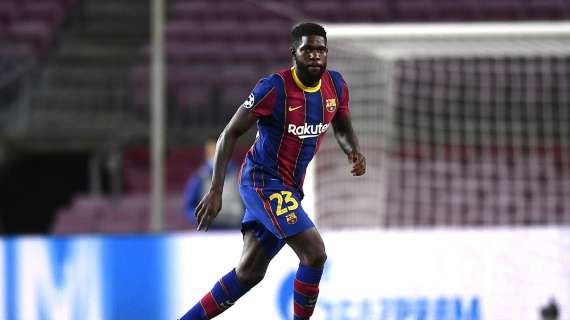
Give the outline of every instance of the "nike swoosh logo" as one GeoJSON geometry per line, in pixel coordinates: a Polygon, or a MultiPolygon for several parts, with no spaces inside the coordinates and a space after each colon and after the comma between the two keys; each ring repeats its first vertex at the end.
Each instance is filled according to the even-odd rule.
{"type": "Polygon", "coordinates": [[[298,109],[303,107],[304,106],[299,106],[295,107],[289,106],[288,109],[289,112],[294,111],[298,109]]]}

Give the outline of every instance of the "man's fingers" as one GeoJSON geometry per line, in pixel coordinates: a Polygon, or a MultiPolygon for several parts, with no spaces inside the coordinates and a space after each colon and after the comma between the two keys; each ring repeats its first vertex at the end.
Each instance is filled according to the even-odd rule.
{"type": "Polygon", "coordinates": [[[197,228],[198,232],[200,229],[202,224],[203,216],[202,212],[200,212],[202,211],[198,212],[196,219],[198,225],[197,228]]]}
{"type": "Polygon", "coordinates": [[[197,219],[202,209],[203,205],[201,202],[196,206],[194,214],[197,219]]]}
{"type": "Polygon", "coordinates": [[[211,215],[205,214],[198,228],[199,231],[204,230],[204,231],[208,231],[211,220],[212,220],[211,215]]]}
{"type": "Polygon", "coordinates": [[[364,166],[363,162],[356,162],[355,164],[354,162],[352,167],[356,169],[357,168],[363,168],[364,166]]]}
{"type": "Polygon", "coordinates": [[[365,172],[365,170],[356,170],[352,172],[353,176],[360,176],[364,174],[365,172]]]}
{"type": "Polygon", "coordinates": [[[200,219],[199,226],[198,224],[197,230],[200,231],[201,231],[203,227],[204,219],[200,219]]]}
{"type": "Polygon", "coordinates": [[[359,170],[353,170],[351,173],[355,176],[360,176],[364,174],[365,172],[365,170],[361,169],[359,170]]]}
{"type": "Polygon", "coordinates": [[[202,229],[204,222],[205,218],[207,215],[206,213],[207,209],[202,205],[198,211],[197,212],[197,216],[196,218],[198,225],[197,229],[198,231],[202,229]]]}
{"type": "Polygon", "coordinates": [[[358,153],[351,153],[349,156],[349,161],[353,164],[360,163],[364,161],[365,161],[365,157],[362,154],[358,153]]]}
{"type": "Polygon", "coordinates": [[[351,172],[353,175],[354,176],[360,176],[364,174],[366,170],[366,164],[365,160],[367,160],[362,156],[358,156],[355,162],[353,162],[351,172]]]}
{"type": "Polygon", "coordinates": [[[203,206],[203,208],[198,212],[197,221],[198,225],[197,230],[199,231],[203,231],[201,230],[207,231],[215,215],[213,212],[212,208],[208,206],[203,206]]]}
{"type": "Polygon", "coordinates": [[[365,168],[365,162],[362,160],[361,160],[357,162],[352,165],[353,170],[356,169],[361,169],[365,168]]]}

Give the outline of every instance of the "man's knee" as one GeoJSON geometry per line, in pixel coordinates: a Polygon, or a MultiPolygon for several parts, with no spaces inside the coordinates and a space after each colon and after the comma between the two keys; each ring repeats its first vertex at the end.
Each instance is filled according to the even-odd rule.
{"type": "Polygon", "coordinates": [[[323,267],[327,259],[327,255],[325,250],[323,245],[323,247],[314,248],[310,248],[310,249],[305,251],[303,255],[300,258],[302,264],[307,265],[313,267],[319,267],[317,268],[323,267]]]}
{"type": "Polygon", "coordinates": [[[244,249],[236,270],[237,277],[242,284],[249,287],[253,287],[263,279],[270,261],[265,252],[263,245],[251,230],[244,235],[244,249]]]}
{"type": "Polygon", "coordinates": [[[317,268],[322,268],[327,260],[327,257],[323,240],[317,230],[313,228],[289,238],[287,242],[299,257],[301,264],[317,268]]]}
{"type": "Polygon", "coordinates": [[[252,287],[262,281],[265,275],[265,270],[256,269],[248,268],[240,268],[239,265],[237,269],[236,267],[236,272],[239,282],[248,287],[252,287]]]}

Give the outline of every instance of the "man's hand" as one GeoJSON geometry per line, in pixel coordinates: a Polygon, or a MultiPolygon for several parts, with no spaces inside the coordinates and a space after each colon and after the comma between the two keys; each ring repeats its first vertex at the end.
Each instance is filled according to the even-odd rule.
{"type": "Polygon", "coordinates": [[[359,152],[356,151],[352,151],[348,156],[349,163],[352,165],[351,172],[353,176],[359,176],[363,175],[366,171],[366,160],[364,156],[359,152]]]}
{"type": "Polygon", "coordinates": [[[222,206],[222,195],[221,191],[210,190],[202,199],[196,208],[195,214],[198,225],[197,230],[200,231],[202,230],[207,231],[210,225],[220,211],[222,206]]]}

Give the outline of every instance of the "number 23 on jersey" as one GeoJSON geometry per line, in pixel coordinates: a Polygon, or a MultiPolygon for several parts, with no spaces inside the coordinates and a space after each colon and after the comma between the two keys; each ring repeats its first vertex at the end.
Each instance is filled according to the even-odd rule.
{"type": "Polygon", "coordinates": [[[282,192],[277,192],[270,195],[269,199],[272,201],[277,199],[276,213],[277,217],[290,211],[298,208],[298,201],[292,196],[292,192],[288,191],[280,191],[282,192]]]}

